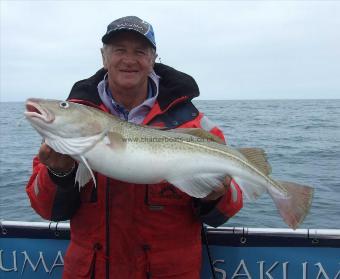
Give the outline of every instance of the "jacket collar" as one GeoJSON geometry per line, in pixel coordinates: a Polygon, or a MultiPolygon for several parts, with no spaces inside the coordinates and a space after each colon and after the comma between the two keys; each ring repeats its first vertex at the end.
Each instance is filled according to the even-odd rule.
{"type": "Polygon", "coordinates": [[[160,76],[160,82],[159,87],[160,93],[158,96],[157,100],[162,111],[165,110],[173,104],[178,103],[175,101],[179,99],[186,100],[190,100],[198,96],[199,96],[199,89],[197,84],[194,79],[190,76],[182,72],[178,71],[173,68],[159,63],[155,63],[154,69],[157,75],[160,76]]]}
{"type": "MultiPolygon", "coordinates": [[[[184,100],[190,100],[198,96],[199,96],[199,89],[197,84],[192,77],[171,67],[157,62],[154,67],[155,73],[160,77],[159,92],[157,99],[158,104],[161,111],[165,111],[170,107],[184,100]]],[[[99,107],[101,103],[102,103],[98,93],[97,87],[100,81],[102,81],[107,71],[105,69],[101,69],[94,74],[94,75],[87,79],[79,81],[74,85],[68,98],[74,100],[82,100],[90,102],[99,107]]]]}

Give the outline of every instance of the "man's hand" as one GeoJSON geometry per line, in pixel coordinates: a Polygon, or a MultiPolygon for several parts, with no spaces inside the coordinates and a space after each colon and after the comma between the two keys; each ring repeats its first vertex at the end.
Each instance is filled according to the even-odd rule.
{"type": "Polygon", "coordinates": [[[206,202],[212,201],[217,199],[224,195],[230,186],[230,185],[232,178],[228,176],[225,179],[224,183],[222,184],[220,188],[216,189],[216,190],[211,192],[209,195],[204,198],[201,199],[201,201],[206,202]]]}
{"type": "Polygon", "coordinates": [[[70,171],[73,167],[75,163],[75,162],[70,156],[58,153],[48,146],[47,144],[43,143],[40,148],[39,150],[38,157],[41,163],[42,163],[53,170],[57,172],[66,172],[70,171]]]}

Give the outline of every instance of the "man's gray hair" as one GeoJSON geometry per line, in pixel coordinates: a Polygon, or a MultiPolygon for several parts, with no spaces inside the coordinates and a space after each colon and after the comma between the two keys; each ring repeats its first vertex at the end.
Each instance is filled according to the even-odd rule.
{"type": "MultiPolygon", "coordinates": [[[[105,55],[108,53],[106,52],[110,50],[109,49],[111,46],[111,44],[103,44],[102,50],[102,54],[105,55]]],[[[154,57],[155,56],[157,57],[156,49],[154,49],[151,45],[150,47],[151,51],[154,57]]]]}

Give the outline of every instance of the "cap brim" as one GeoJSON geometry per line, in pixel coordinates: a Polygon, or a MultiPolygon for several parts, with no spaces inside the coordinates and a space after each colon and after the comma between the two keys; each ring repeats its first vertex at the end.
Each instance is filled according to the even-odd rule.
{"type": "Polygon", "coordinates": [[[107,33],[102,37],[102,41],[104,44],[108,44],[112,38],[119,34],[119,33],[128,32],[132,32],[139,35],[139,36],[145,40],[155,49],[156,49],[156,46],[143,34],[133,29],[126,28],[122,28],[120,29],[112,30],[108,33],[107,33]]]}

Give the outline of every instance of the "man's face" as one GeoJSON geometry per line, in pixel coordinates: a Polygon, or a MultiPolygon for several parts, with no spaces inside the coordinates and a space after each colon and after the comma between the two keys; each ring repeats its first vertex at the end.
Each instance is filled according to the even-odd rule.
{"type": "Polygon", "coordinates": [[[132,32],[123,32],[112,39],[106,50],[103,50],[103,62],[104,66],[108,71],[109,85],[111,89],[116,90],[139,90],[147,84],[147,79],[150,72],[152,71],[155,59],[155,55],[149,43],[138,35],[132,32]]]}

